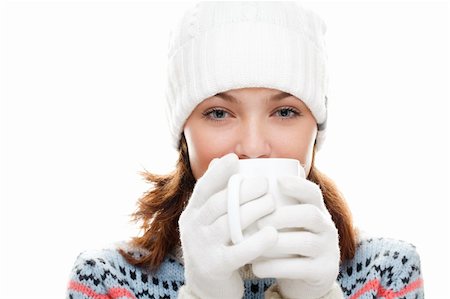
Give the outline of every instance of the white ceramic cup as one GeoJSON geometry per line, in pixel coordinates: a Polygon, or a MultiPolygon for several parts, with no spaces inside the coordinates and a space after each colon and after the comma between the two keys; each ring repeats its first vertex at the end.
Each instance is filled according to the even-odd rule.
{"type": "MultiPolygon", "coordinates": [[[[236,244],[242,241],[247,236],[252,234],[258,230],[256,222],[249,226],[243,231],[241,227],[240,218],[240,199],[239,201],[240,185],[243,178],[257,176],[263,176],[267,178],[269,185],[268,191],[275,200],[276,208],[285,205],[299,204],[296,200],[288,197],[280,193],[278,189],[277,178],[281,176],[289,175],[305,177],[305,173],[298,160],[294,159],[280,158],[257,158],[253,159],[245,159],[239,160],[239,171],[231,177],[228,182],[228,215],[230,234],[232,242],[236,244]]],[[[265,256],[271,256],[268,252],[265,256]]]]}

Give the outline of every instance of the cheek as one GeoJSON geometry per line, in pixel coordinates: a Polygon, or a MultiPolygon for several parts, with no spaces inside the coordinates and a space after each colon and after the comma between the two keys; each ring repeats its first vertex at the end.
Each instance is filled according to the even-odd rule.
{"type": "Polygon", "coordinates": [[[308,126],[296,129],[278,130],[276,135],[275,133],[273,139],[274,141],[272,145],[272,149],[275,155],[281,157],[293,158],[299,160],[304,167],[306,175],[308,175],[312,161],[313,152],[315,139],[316,135],[316,131],[314,126],[308,126]]]}
{"type": "Polygon", "coordinates": [[[189,157],[193,174],[196,179],[200,178],[206,171],[211,160],[215,158],[219,158],[231,152],[232,152],[232,141],[231,136],[221,134],[219,139],[217,132],[206,130],[197,131],[194,134],[193,131],[185,130],[186,139],[188,147],[189,157]]]}

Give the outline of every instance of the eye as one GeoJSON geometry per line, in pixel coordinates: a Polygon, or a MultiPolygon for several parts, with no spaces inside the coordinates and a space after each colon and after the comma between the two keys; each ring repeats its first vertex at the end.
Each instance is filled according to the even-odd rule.
{"type": "Polygon", "coordinates": [[[292,107],[283,107],[279,109],[278,109],[275,113],[283,119],[286,119],[295,118],[302,115],[301,114],[300,111],[292,107]]]}
{"type": "Polygon", "coordinates": [[[218,121],[220,121],[226,118],[226,117],[229,113],[222,109],[218,108],[214,108],[207,110],[208,111],[202,113],[203,117],[209,120],[218,121]]]}

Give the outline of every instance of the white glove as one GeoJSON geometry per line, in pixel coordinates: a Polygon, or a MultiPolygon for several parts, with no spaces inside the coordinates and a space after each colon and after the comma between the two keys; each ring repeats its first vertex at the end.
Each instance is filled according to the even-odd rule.
{"type": "Polygon", "coordinates": [[[272,226],[279,230],[277,245],[270,250],[278,254],[287,254],[294,255],[294,257],[262,260],[258,260],[253,263],[253,273],[259,277],[271,277],[276,278],[281,295],[285,298],[291,298],[314,299],[322,297],[330,291],[337,278],[339,267],[340,255],[338,231],[324,203],[321,190],[316,184],[300,177],[286,176],[278,179],[279,189],[281,193],[298,200],[299,204],[280,207],[273,213],[258,221],[258,227],[272,226]],[[284,227],[291,230],[283,232],[284,227]]]}
{"type": "MultiPolygon", "coordinates": [[[[228,226],[227,207],[227,184],[229,179],[238,169],[238,157],[232,153],[218,159],[214,159],[206,172],[197,182],[192,195],[186,208],[180,216],[179,225],[181,242],[185,267],[185,288],[182,293],[189,292],[193,297],[206,298],[225,298],[229,299],[242,298],[244,289],[243,282],[239,274],[238,269],[258,257],[266,250],[274,246],[277,241],[277,231],[272,227],[264,228],[238,244],[232,245],[228,226]]],[[[274,211],[275,205],[274,200],[267,194],[268,186],[267,179],[261,178],[246,179],[242,180],[240,195],[240,206],[241,224],[243,229],[264,216],[274,211]]]]}

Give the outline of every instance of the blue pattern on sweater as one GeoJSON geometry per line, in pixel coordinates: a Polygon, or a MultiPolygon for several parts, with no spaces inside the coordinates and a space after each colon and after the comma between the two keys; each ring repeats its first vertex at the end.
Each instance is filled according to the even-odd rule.
{"type": "MultiPolygon", "coordinates": [[[[179,289],[184,283],[184,269],[182,263],[171,256],[167,256],[158,270],[154,273],[131,265],[120,255],[116,249],[103,249],[105,250],[87,251],[78,256],[72,271],[66,298],[71,299],[104,298],[116,298],[112,290],[118,290],[129,292],[130,296],[120,296],[120,298],[140,298],[145,299],[176,298],[179,289]],[[102,297],[105,293],[110,295],[102,297]]],[[[380,238],[378,239],[364,239],[359,243],[355,257],[341,264],[338,281],[346,298],[351,298],[360,292],[357,298],[384,298],[383,294],[391,294],[393,298],[424,299],[419,257],[414,246],[405,242],[391,239],[380,238]],[[397,298],[395,292],[399,292],[397,298]]],[[[244,280],[245,288],[244,297],[249,299],[264,298],[264,291],[276,280],[272,279],[254,279],[252,280],[244,280]]]]}

